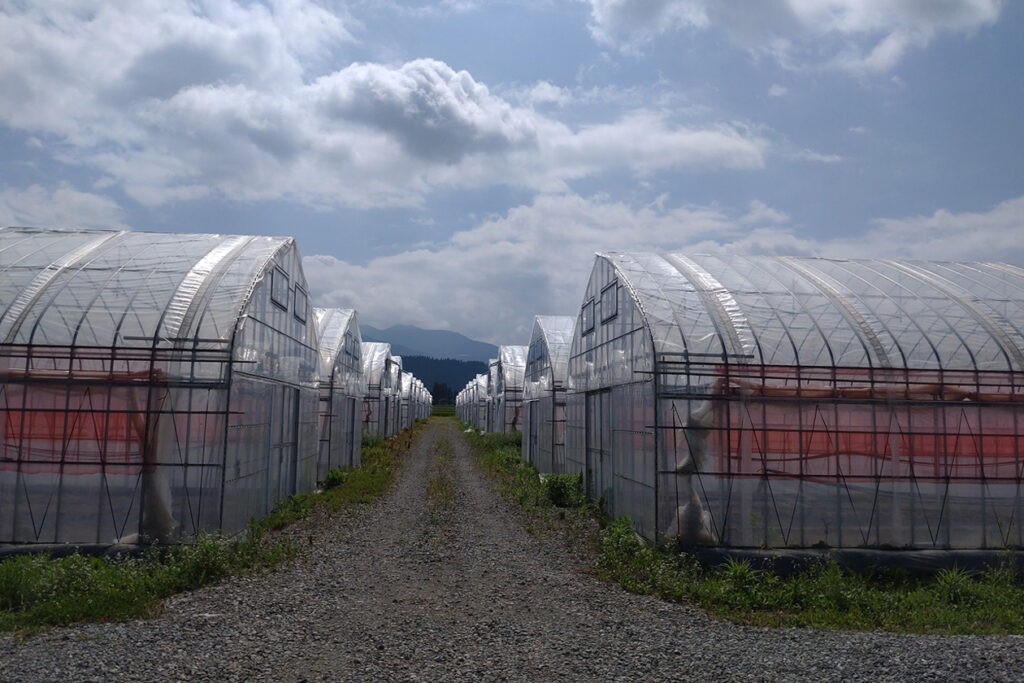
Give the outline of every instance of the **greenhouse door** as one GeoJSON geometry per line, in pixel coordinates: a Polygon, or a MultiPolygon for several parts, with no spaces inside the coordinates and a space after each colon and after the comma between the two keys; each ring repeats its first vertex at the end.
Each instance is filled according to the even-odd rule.
{"type": "Polygon", "coordinates": [[[355,457],[356,445],[359,441],[359,437],[357,431],[357,409],[356,398],[347,398],[348,412],[348,431],[346,435],[345,456],[346,460],[345,465],[350,466],[355,466],[355,457]]]}
{"type": "Polygon", "coordinates": [[[528,405],[528,416],[529,424],[527,442],[528,446],[527,451],[528,463],[535,466],[538,466],[538,420],[537,409],[538,401],[531,401],[528,405]]]}
{"type": "Polygon", "coordinates": [[[609,389],[586,394],[586,414],[585,418],[586,430],[586,487],[588,495],[595,501],[610,492],[612,475],[611,456],[611,424],[610,413],[611,393],[609,389]]]}
{"type": "Polygon", "coordinates": [[[299,409],[299,390],[289,386],[277,386],[274,391],[275,401],[273,416],[276,423],[274,427],[275,440],[272,451],[272,465],[275,469],[273,481],[276,481],[275,502],[294,494],[296,489],[298,451],[297,444],[299,409]]]}

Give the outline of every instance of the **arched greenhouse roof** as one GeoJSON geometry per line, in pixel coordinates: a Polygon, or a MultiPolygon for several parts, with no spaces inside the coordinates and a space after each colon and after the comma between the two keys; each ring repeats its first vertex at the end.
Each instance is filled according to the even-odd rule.
{"type": "Polygon", "coordinates": [[[363,372],[361,335],[357,314],[353,309],[315,308],[314,313],[318,331],[320,355],[320,376],[324,382],[333,382],[336,390],[343,390],[353,396],[362,396],[366,390],[366,380],[363,372]]]}
{"type": "Polygon", "coordinates": [[[1024,371],[1024,270],[1007,264],[885,260],[863,260],[670,253],[598,253],[613,266],[622,285],[627,286],[649,326],[657,354],[719,357],[732,363],[937,370],[1024,371]]]}
{"type": "Polygon", "coordinates": [[[317,325],[321,363],[321,375],[329,378],[339,353],[343,352],[346,341],[345,334],[349,331],[351,340],[349,344],[354,343],[360,351],[361,339],[354,309],[320,308],[314,308],[317,325]]]}
{"type": "Polygon", "coordinates": [[[484,399],[488,397],[489,375],[480,373],[473,379],[473,384],[475,391],[475,397],[478,399],[484,399]]]}
{"type": "Polygon", "coordinates": [[[522,388],[524,377],[528,347],[516,345],[504,345],[499,347],[499,389],[504,390],[522,388]]]}
{"type": "Polygon", "coordinates": [[[0,229],[0,344],[122,348],[168,348],[185,343],[207,347],[231,341],[241,312],[277,252],[294,246],[293,238],[94,230],[57,230],[10,227],[0,229]]]}
{"type": "Polygon", "coordinates": [[[363,369],[364,376],[370,385],[380,386],[387,365],[387,361],[390,356],[390,344],[383,342],[362,342],[361,345],[363,369]]]}
{"type": "Polygon", "coordinates": [[[547,357],[552,373],[555,387],[560,388],[565,385],[568,371],[568,363],[575,324],[575,318],[571,316],[556,316],[536,315],[530,348],[542,348],[547,357]]]}

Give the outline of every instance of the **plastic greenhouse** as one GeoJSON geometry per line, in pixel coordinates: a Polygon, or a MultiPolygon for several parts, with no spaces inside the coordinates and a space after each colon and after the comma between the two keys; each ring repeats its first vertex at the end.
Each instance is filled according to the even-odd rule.
{"type": "Polygon", "coordinates": [[[419,417],[425,419],[430,417],[432,413],[433,403],[433,395],[420,380],[416,380],[420,383],[421,407],[421,413],[419,417]]]}
{"type": "Polygon", "coordinates": [[[362,407],[366,384],[362,370],[361,336],[355,311],[348,309],[329,309],[315,308],[315,313],[319,336],[320,364],[320,400],[319,453],[317,471],[318,481],[324,481],[329,470],[360,465],[360,451],[362,407]]]}
{"type": "Polygon", "coordinates": [[[476,379],[469,382],[456,396],[455,402],[456,408],[456,414],[460,421],[467,423],[472,423],[471,396],[471,388],[476,379]]]}
{"type": "Polygon", "coordinates": [[[403,428],[401,407],[402,403],[403,362],[401,356],[393,355],[388,365],[388,389],[387,394],[389,401],[387,413],[387,427],[386,436],[390,437],[395,435],[403,428]]]}
{"type": "Polygon", "coordinates": [[[472,410],[473,416],[473,424],[477,429],[486,431],[489,427],[489,420],[491,412],[490,398],[488,390],[489,378],[488,374],[478,374],[472,384],[471,395],[470,400],[473,406],[472,410]]]}
{"type": "Polygon", "coordinates": [[[416,402],[414,378],[413,374],[404,370],[401,374],[400,403],[400,422],[399,429],[410,427],[416,418],[416,413],[417,407],[416,402]]]}
{"type": "Polygon", "coordinates": [[[362,433],[386,438],[390,404],[391,363],[390,344],[379,342],[361,342],[362,365],[366,390],[363,405],[362,433]]]}
{"type": "Polygon", "coordinates": [[[491,362],[489,386],[490,394],[490,410],[489,431],[508,433],[522,430],[522,416],[523,384],[526,362],[527,346],[499,346],[499,358],[491,362]]]}
{"type": "Polygon", "coordinates": [[[523,386],[523,460],[532,465],[541,473],[561,473],[565,471],[565,426],[566,392],[569,354],[575,321],[572,316],[536,316],[526,358],[525,375],[523,386]]]}
{"type": "Polygon", "coordinates": [[[298,250],[292,238],[79,230],[74,232],[5,227],[0,238],[0,542],[102,544],[148,538],[162,541],[187,539],[202,529],[243,530],[251,517],[263,517],[281,497],[313,489],[316,480],[318,376],[317,335],[298,250]]]}
{"type": "Polygon", "coordinates": [[[494,358],[488,360],[488,368],[486,390],[486,417],[482,429],[488,432],[495,432],[499,431],[498,425],[499,423],[497,415],[497,398],[498,370],[499,358],[494,358]]]}
{"type": "Polygon", "coordinates": [[[597,255],[581,309],[569,359],[567,458],[570,471],[584,472],[589,495],[604,500],[612,516],[629,515],[638,531],[649,539],[740,548],[997,549],[1022,545],[1022,474],[1024,462],[1024,270],[1004,264],[616,253],[597,255]]]}
{"type": "Polygon", "coordinates": [[[432,396],[419,378],[411,375],[410,380],[412,384],[412,388],[410,392],[410,413],[409,426],[418,419],[425,419],[429,417],[431,413],[432,401],[432,396]]]}

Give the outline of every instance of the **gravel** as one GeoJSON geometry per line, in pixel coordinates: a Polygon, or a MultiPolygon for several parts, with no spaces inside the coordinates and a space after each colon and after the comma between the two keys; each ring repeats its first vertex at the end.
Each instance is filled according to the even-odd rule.
{"type": "Polygon", "coordinates": [[[0,680],[36,681],[317,680],[677,680],[690,676],[720,680],[1021,680],[1024,676],[1024,638],[1017,636],[922,636],[743,627],[715,621],[696,608],[625,593],[586,574],[571,560],[562,542],[528,534],[517,510],[499,498],[471,464],[468,448],[451,423],[429,423],[387,497],[308,531],[312,549],[307,560],[264,574],[240,578],[170,599],[161,615],[149,620],[59,628],[20,642],[10,635],[0,636],[0,680]],[[457,485],[455,510],[443,516],[431,516],[425,494],[436,440],[447,437],[453,446],[452,476],[457,485]]]}

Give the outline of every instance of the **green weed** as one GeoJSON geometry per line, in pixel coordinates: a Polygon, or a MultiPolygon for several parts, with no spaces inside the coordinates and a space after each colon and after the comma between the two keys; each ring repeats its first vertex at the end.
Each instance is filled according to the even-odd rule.
{"type": "Polygon", "coordinates": [[[295,559],[299,553],[297,544],[287,535],[269,533],[306,518],[320,507],[332,513],[347,505],[369,501],[381,495],[391,483],[402,458],[423,426],[422,421],[390,440],[363,439],[362,467],[329,473],[322,493],[297,495],[281,501],[265,519],[251,522],[248,532],[242,539],[230,539],[216,533],[200,533],[192,542],[168,547],[153,547],[136,557],[106,558],[78,555],[56,558],[41,554],[16,556],[0,561],[0,630],[38,631],[43,628],[87,621],[106,621],[148,616],[160,610],[161,601],[172,594],[223,581],[227,576],[265,569],[295,559]]]}
{"type": "Polygon", "coordinates": [[[729,560],[717,567],[702,566],[692,556],[655,548],[637,535],[628,519],[603,520],[598,507],[586,501],[576,475],[547,476],[542,484],[534,470],[520,461],[517,435],[480,434],[474,431],[465,434],[483,467],[495,477],[499,492],[524,506],[530,528],[549,528],[560,523],[575,552],[591,563],[598,575],[636,593],[654,595],[667,600],[692,602],[715,616],[743,624],[946,634],[1024,633],[1024,579],[1009,563],[975,575],[955,567],[926,577],[897,571],[857,574],[845,570],[833,561],[818,562],[795,574],[784,576],[741,560],[729,560]]]}

